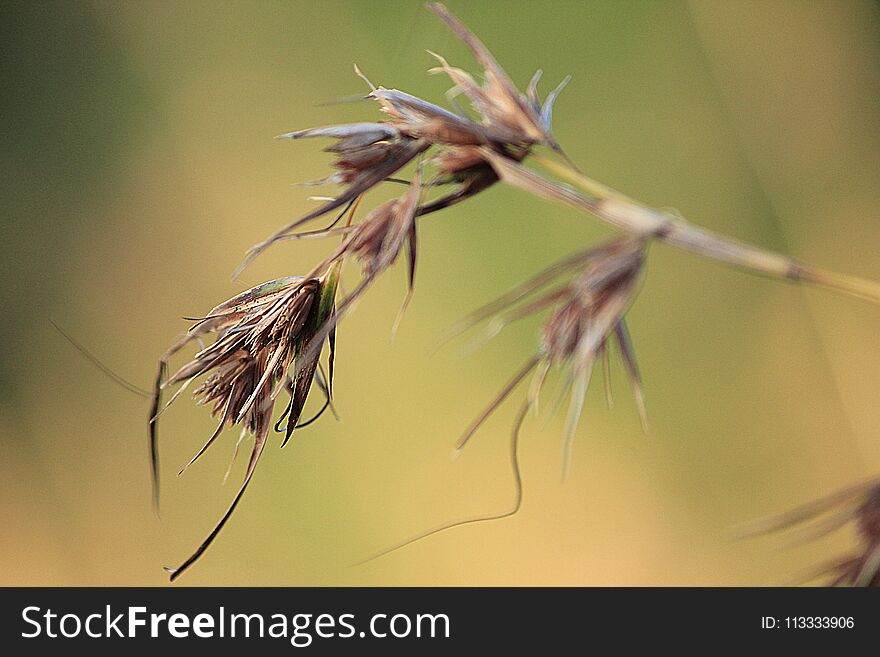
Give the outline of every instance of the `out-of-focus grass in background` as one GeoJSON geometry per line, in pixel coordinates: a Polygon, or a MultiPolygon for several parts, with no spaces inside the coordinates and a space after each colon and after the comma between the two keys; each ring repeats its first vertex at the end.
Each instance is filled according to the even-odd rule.
{"type": "MultiPolygon", "coordinates": [[[[597,385],[578,433],[572,477],[560,485],[561,419],[526,421],[522,450],[526,497],[521,513],[511,520],[455,530],[363,567],[348,565],[378,549],[448,520],[508,507],[512,492],[505,448],[514,404],[498,412],[455,462],[449,458],[454,438],[535,346],[536,324],[520,326],[469,354],[462,341],[430,353],[443,331],[460,316],[556,259],[609,233],[584,216],[498,186],[469,203],[422,221],[416,297],[393,345],[388,332],[405,288],[401,266],[384,276],[341,327],[336,394],[342,422],[326,419],[301,433],[283,450],[267,449],[249,493],[219,540],[183,581],[187,584],[777,584],[847,547],[847,536],[786,552],[773,540],[732,542],[728,530],[740,522],[780,511],[880,471],[879,307],[753,277],[659,246],[652,249],[647,282],[629,317],[647,385],[651,433],[643,436],[617,364],[617,405],[606,411],[597,385]]],[[[157,584],[205,536],[235,491],[243,463],[220,485],[237,434],[230,432],[181,479],[173,475],[214,427],[205,409],[183,401],[163,416],[163,514],[160,522],[150,510],[145,424],[148,404],[118,387],[90,366],[50,325],[51,317],[124,376],[149,386],[157,357],[186,322],[249,285],[309,269],[330,243],[276,245],[234,284],[228,277],[247,247],[313,205],[293,182],[321,177],[328,161],[317,143],[277,143],[270,137],[292,129],[379,116],[372,104],[316,106],[318,102],[365,90],[350,68],[356,61],[375,83],[440,100],[447,81],[426,75],[429,47],[468,69],[476,68],[461,45],[417,2],[2,3],[2,308],[0,366],[0,581],[5,584],[157,584]]],[[[449,2],[522,86],[540,66],[549,86],[569,72],[574,79],[556,106],[556,135],[589,174],[653,205],[674,206],[697,223],[833,268],[880,280],[880,122],[880,13],[875,2],[449,2]]]]}

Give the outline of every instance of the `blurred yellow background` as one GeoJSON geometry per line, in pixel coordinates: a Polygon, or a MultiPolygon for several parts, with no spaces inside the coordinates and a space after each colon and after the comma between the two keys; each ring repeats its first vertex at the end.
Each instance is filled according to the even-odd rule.
{"type": "MultiPolygon", "coordinates": [[[[364,566],[350,564],[386,546],[446,521],[508,508],[512,493],[506,446],[516,402],[504,406],[453,462],[452,442],[535,346],[538,324],[528,322],[469,352],[467,338],[433,351],[444,331],[464,314],[558,258],[610,234],[599,222],[499,185],[472,201],[422,221],[416,297],[392,345],[389,331],[406,286],[402,264],[381,278],[340,329],[336,397],[341,423],[329,417],[299,433],[283,451],[274,438],[237,513],[204,558],[180,582],[190,585],[778,585],[849,547],[847,534],[788,551],[775,540],[731,541],[731,527],[781,511],[880,472],[878,306],[750,276],[659,245],[652,249],[645,287],[628,317],[646,384],[651,431],[642,435],[622,370],[615,364],[616,406],[606,410],[599,381],[590,392],[567,483],[559,483],[563,417],[527,419],[522,442],[525,506],[512,520],[456,529],[364,566]]],[[[52,329],[51,318],[124,376],[149,388],[157,358],[192,317],[253,284],[306,270],[331,248],[327,241],[276,245],[234,284],[229,277],[247,247],[314,205],[294,183],[323,176],[328,162],[321,143],[274,143],[273,135],[304,127],[381,117],[371,103],[320,106],[315,103],[365,91],[351,69],[355,61],[374,82],[441,102],[448,81],[428,74],[431,48],[466,69],[477,70],[465,49],[418,0],[403,2],[127,2],[3,3],[2,302],[0,369],[0,583],[8,585],[162,585],[164,565],[176,565],[195,548],[226,507],[241,479],[242,458],[225,486],[220,484],[238,434],[230,431],[182,478],[173,476],[215,427],[206,410],[183,399],[162,418],[164,499],[161,521],[150,509],[146,438],[147,403],[111,383],[52,329]]],[[[873,2],[449,2],[523,87],[539,66],[547,86],[574,75],[555,109],[555,133],[570,155],[592,176],[650,204],[675,207],[695,222],[829,268],[880,280],[880,9],[873,2]]]]}

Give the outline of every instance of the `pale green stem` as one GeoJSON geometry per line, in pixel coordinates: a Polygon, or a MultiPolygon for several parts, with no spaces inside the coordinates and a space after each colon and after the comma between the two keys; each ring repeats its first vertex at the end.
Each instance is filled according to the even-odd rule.
{"type": "Polygon", "coordinates": [[[520,165],[510,163],[486,150],[487,157],[501,178],[507,182],[537,195],[561,202],[594,215],[617,228],[630,233],[650,235],[659,240],[711,259],[735,266],[751,272],[772,277],[805,282],[880,304],[880,283],[854,276],[815,268],[783,255],[751,245],[698,226],[671,212],[647,207],[565,165],[540,155],[534,155],[532,159],[590,195],[588,197],[548,179],[520,165]]]}

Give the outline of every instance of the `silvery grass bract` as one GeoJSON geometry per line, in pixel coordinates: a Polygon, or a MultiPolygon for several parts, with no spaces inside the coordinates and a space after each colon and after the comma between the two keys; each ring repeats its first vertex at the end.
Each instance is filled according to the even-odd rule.
{"type": "Polygon", "coordinates": [[[744,536],[756,536],[766,534],[785,534],[794,545],[815,540],[847,527],[853,528],[857,541],[857,548],[855,552],[822,565],[804,576],[801,581],[807,582],[821,579],[829,586],[880,587],[880,477],[834,493],[776,517],[754,523],[742,529],[740,533],[744,536]]]}
{"type": "MultiPolygon", "coordinates": [[[[194,397],[210,407],[212,415],[220,418],[216,429],[189,462],[179,471],[180,475],[207,450],[227,427],[240,427],[239,443],[247,435],[253,436],[253,445],[242,484],[224,515],[196,551],[176,569],[168,569],[173,580],[197,560],[211,544],[232,514],[251,480],[272,428],[276,399],[284,392],[290,397],[274,428],[284,434],[282,447],[298,427],[305,404],[318,371],[320,351],[307,352],[306,348],[334,312],[338,266],[317,277],[286,277],[259,285],[215,307],[168,350],[162,360],[157,378],[150,424],[150,436],[155,498],[158,505],[159,476],[158,461],[158,421],[161,414],[191,383],[200,382],[193,392],[194,397]],[[201,341],[210,335],[214,335],[214,342],[200,349],[190,361],[166,378],[167,362],[179,351],[194,341],[201,341]],[[161,391],[174,386],[179,387],[167,403],[161,405],[161,391]]],[[[335,332],[328,334],[329,353],[327,377],[317,377],[326,399],[324,410],[331,401],[335,347],[335,332]]]]}
{"type": "MultiPolygon", "coordinates": [[[[432,52],[437,65],[429,72],[447,76],[453,85],[446,94],[450,109],[393,88],[374,85],[358,68],[354,70],[370,88],[364,99],[377,103],[381,117],[359,122],[298,130],[277,136],[283,140],[326,139],[332,142],[324,150],[333,156],[330,175],[306,185],[341,187],[335,195],[318,197],[319,207],[289,222],[249,250],[236,275],[265,250],[278,242],[340,236],[342,241],[302,279],[280,279],[245,293],[241,301],[224,303],[168,351],[160,371],[156,389],[180,383],[182,389],[201,375],[208,375],[195,393],[222,420],[207,449],[225,425],[237,425],[256,442],[244,482],[229,511],[199,550],[173,576],[177,576],[201,554],[226,521],[246,488],[269,432],[273,403],[281,391],[290,392],[285,441],[296,427],[313,379],[324,389],[329,404],[332,375],[332,357],[337,324],[378,277],[408,251],[409,285],[394,331],[412,297],[417,255],[417,226],[419,219],[458,204],[500,183],[540,198],[568,205],[611,226],[618,235],[608,243],[573,254],[465,319],[459,330],[486,321],[490,334],[521,318],[547,312],[537,350],[459,440],[459,449],[527,376],[535,376],[514,426],[512,448],[518,510],[521,494],[515,441],[525,415],[537,402],[546,376],[553,367],[565,370],[564,389],[570,392],[563,452],[563,474],[569,465],[573,440],[595,364],[604,363],[607,395],[610,401],[609,360],[613,346],[619,351],[645,424],[644,393],[624,315],[638,292],[649,246],[657,240],[752,273],[824,287],[880,303],[880,283],[810,267],[788,257],[737,241],[692,224],[674,211],[651,208],[590,178],[569,159],[552,132],[555,104],[569,77],[540,99],[538,70],[522,93],[483,43],[439,2],[427,6],[466,45],[482,71],[477,77],[432,52]],[[214,343],[166,381],[164,362],[187,344],[210,333],[217,335],[214,343]],[[386,183],[406,186],[401,195],[370,210],[355,224],[353,215],[370,191],[386,183]],[[350,259],[361,263],[361,280],[343,300],[334,300],[341,263],[350,259]],[[331,345],[331,372],[325,379],[316,368],[325,341],[331,345]],[[335,212],[335,218],[324,228],[302,230],[304,224],[335,212]],[[348,212],[347,224],[336,226],[348,212]]],[[[151,422],[154,474],[158,482],[155,421],[160,411],[157,391],[151,422]]]]}

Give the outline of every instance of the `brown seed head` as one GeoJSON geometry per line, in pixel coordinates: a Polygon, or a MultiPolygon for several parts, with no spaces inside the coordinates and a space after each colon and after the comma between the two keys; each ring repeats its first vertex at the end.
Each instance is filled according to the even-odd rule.
{"type": "Polygon", "coordinates": [[[273,390],[292,365],[298,346],[308,339],[316,327],[315,312],[321,284],[320,279],[285,278],[260,285],[218,306],[183,339],[187,342],[211,332],[217,336],[215,342],[200,351],[165,382],[163,387],[188,383],[201,376],[209,375],[194,393],[202,402],[212,404],[212,413],[223,412],[223,422],[228,425],[243,423],[247,431],[255,435],[267,435],[274,397],[273,390]]]}
{"type": "Polygon", "coordinates": [[[880,545],[880,483],[879,483],[869,491],[857,512],[857,522],[859,531],[864,540],[873,545],[880,545]]]}
{"type": "Polygon", "coordinates": [[[573,359],[592,358],[605,343],[623,317],[637,290],[640,275],[644,261],[644,244],[641,240],[620,239],[602,249],[584,262],[582,270],[559,296],[560,303],[545,325],[543,333],[543,343],[549,357],[554,363],[573,359]]]}
{"type": "Polygon", "coordinates": [[[407,192],[399,198],[387,201],[368,214],[360,223],[343,248],[343,253],[352,253],[363,265],[364,273],[370,276],[377,274],[387,268],[395,262],[405,242],[410,238],[414,247],[416,224],[416,211],[421,193],[421,173],[419,170],[411,182],[407,192]]]}
{"type": "MultiPolygon", "coordinates": [[[[553,363],[568,365],[568,383],[571,387],[570,406],[565,435],[563,458],[563,477],[570,461],[572,440],[579,420],[594,364],[600,357],[609,358],[611,338],[616,341],[634,392],[643,427],[647,427],[641,377],[624,319],[625,314],[637,292],[648,244],[643,238],[621,237],[595,248],[575,254],[555,264],[469,316],[455,329],[456,333],[489,319],[489,334],[493,335],[512,322],[549,309],[551,313],[544,326],[541,345],[536,355],[518,371],[458,441],[461,448],[482,424],[531,371],[536,370],[526,405],[535,408],[546,377],[553,363]],[[558,284],[563,277],[568,277],[566,283],[558,284]]],[[[611,395],[606,365],[606,394],[611,395]]]]}
{"type": "MultiPolygon", "coordinates": [[[[173,397],[162,409],[156,411],[150,421],[152,453],[156,459],[157,423],[159,414],[173,402],[190,383],[204,376],[193,394],[199,401],[210,406],[212,414],[221,418],[215,431],[180,474],[207,450],[226,426],[241,425],[243,435],[252,434],[254,444],[242,484],[231,505],[205,541],[178,569],[171,571],[173,580],[200,557],[229,518],[249,483],[271,430],[274,402],[279,393],[286,390],[291,397],[283,416],[287,421],[285,442],[298,424],[318,366],[319,350],[308,356],[303,352],[331,316],[336,279],[328,280],[329,272],[323,276],[307,278],[287,277],[257,286],[217,306],[170,349],[162,360],[154,400],[154,408],[158,409],[161,390],[169,386],[181,385],[173,397]],[[210,334],[217,336],[212,344],[201,349],[192,359],[166,380],[162,381],[166,361],[187,344],[210,334]]],[[[330,339],[331,377],[320,383],[329,402],[332,379],[333,338],[330,339]]],[[[154,476],[159,473],[154,461],[154,476]]]]}
{"type": "Polygon", "coordinates": [[[540,71],[533,77],[526,94],[522,94],[482,42],[441,3],[429,3],[429,8],[443,20],[453,32],[469,49],[483,69],[484,85],[477,84],[471,75],[460,69],[450,66],[442,56],[435,55],[441,65],[432,71],[446,73],[455,85],[454,89],[466,96],[474,108],[481,116],[483,125],[490,126],[501,137],[495,141],[524,144],[542,143],[558,149],[558,145],[551,133],[552,109],[556,98],[569,79],[564,80],[547,98],[542,105],[537,94],[537,84],[541,76],[540,71]]]}
{"type": "Polygon", "coordinates": [[[855,529],[859,542],[856,550],[847,556],[833,560],[805,576],[803,582],[824,578],[829,586],[880,587],[880,479],[874,479],[840,491],[776,517],[752,523],[738,533],[745,536],[754,536],[772,533],[786,533],[793,538],[792,545],[814,540],[848,526],[855,529]]]}

